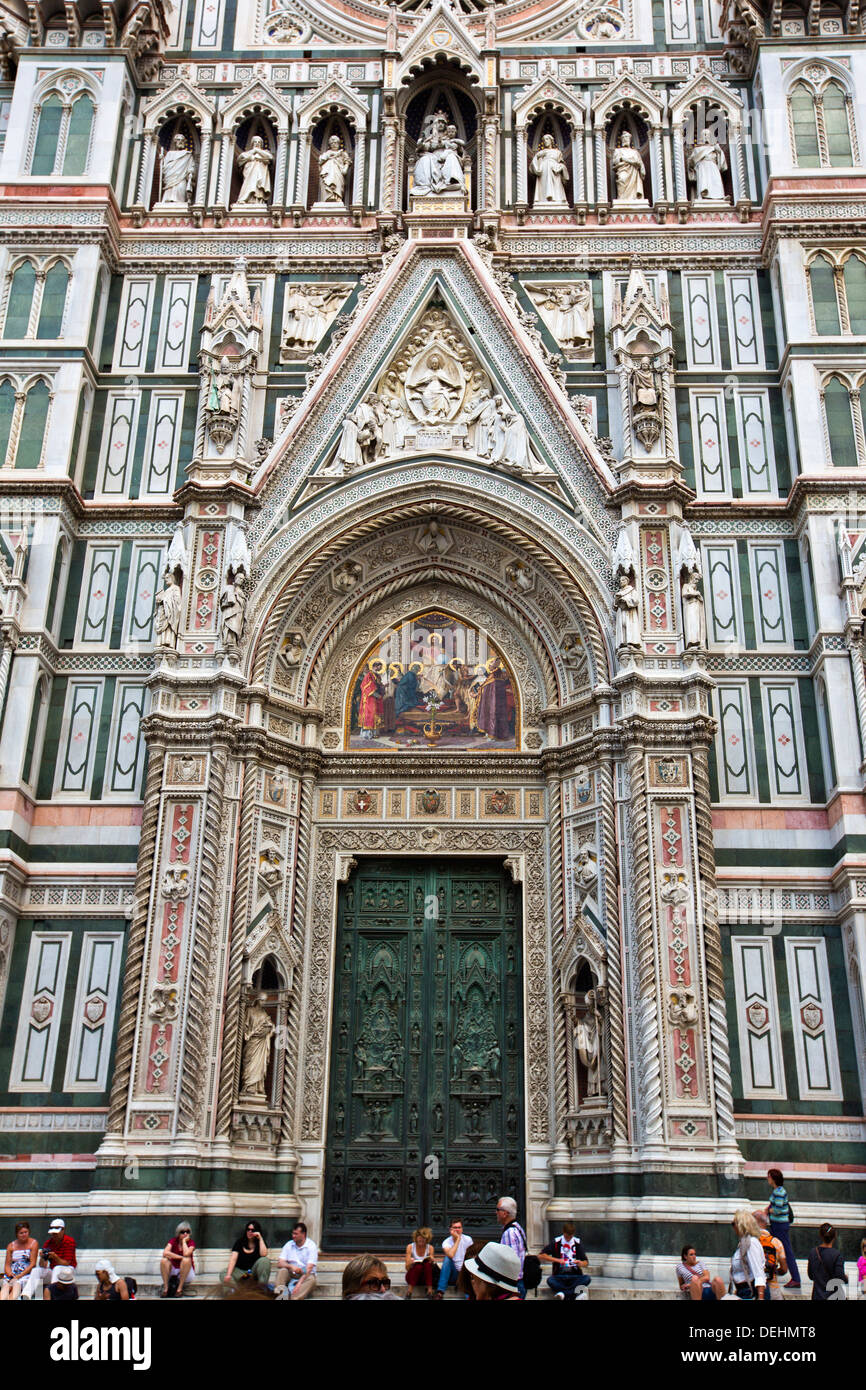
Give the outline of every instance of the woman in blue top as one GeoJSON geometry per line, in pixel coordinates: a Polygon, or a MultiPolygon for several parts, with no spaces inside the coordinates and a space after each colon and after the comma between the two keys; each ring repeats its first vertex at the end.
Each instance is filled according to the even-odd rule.
{"type": "Polygon", "coordinates": [[[771,1235],[780,1240],[784,1250],[790,1278],[785,1287],[796,1289],[801,1287],[800,1275],[790,1242],[790,1208],[781,1170],[771,1168],[766,1175],[771,1191],[770,1201],[766,1210],[771,1235]]]}

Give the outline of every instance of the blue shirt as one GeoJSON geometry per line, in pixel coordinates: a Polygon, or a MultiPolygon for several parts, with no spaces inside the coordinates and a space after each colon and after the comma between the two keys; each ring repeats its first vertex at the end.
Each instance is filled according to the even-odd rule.
{"type": "Polygon", "coordinates": [[[784,1186],[780,1186],[773,1189],[770,1199],[769,1210],[769,1219],[774,1222],[788,1223],[788,1218],[789,1209],[787,1192],[784,1186]]]}

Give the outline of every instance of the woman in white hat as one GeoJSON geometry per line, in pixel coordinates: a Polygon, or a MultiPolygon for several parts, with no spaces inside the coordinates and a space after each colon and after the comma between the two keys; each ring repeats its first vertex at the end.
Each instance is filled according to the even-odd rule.
{"type": "Polygon", "coordinates": [[[518,1283],[520,1276],[520,1258],[514,1250],[497,1242],[488,1242],[478,1255],[465,1261],[465,1267],[470,1276],[476,1300],[497,1301],[521,1301],[518,1291],[518,1283]]]}

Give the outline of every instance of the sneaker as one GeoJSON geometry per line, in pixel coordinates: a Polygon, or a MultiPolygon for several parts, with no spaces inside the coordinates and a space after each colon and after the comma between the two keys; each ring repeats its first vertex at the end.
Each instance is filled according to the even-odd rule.
{"type": "Polygon", "coordinates": [[[575,1289],[575,1301],[580,1300],[588,1300],[588,1290],[584,1285],[575,1289]]]}
{"type": "Polygon", "coordinates": [[[554,1293],[554,1298],[558,1300],[564,1301],[565,1297],[564,1292],[558,1291],[554,1293]]]}

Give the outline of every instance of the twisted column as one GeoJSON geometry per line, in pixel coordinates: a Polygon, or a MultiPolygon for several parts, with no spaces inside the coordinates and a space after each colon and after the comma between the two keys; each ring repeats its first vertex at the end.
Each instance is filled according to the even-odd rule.
{"type": "MultiPolygon", "coordinates": [[[[294,944],[303,940],[308,896],[313,798],[316,780],[314,772],[307,772],[302,775],[299,799],[293,909],[292,913],[291,932],[294,944]]],[[[300,1041],[298,1037],[294,1046],[285,1048],[282,1096],[281,1143],[292,1143],[294,1138],[294,1111],[297,1088],[297,1076],[300,1041]]],[[[296,1008],[294,998],[289,1002],[286,1021],[288,1038],[297,1036],[289,1026],[289,1021],[296,1008]]]]}
{"type": "Polygon", "coordinates": [[[382,195],[381,202],[383,211],[387,213],[395,211],[396,207],[395,195],[396,183],[397,129],[397,122],[395,117],[384,117],[383,173],[382,195]]]}
{"type": "Polygon", "coordinates": [[[220,886],[217,881],[220,848],[224,790],[228,759],[228,746],[222,742],[211,749],[209,781],[203,813],[201,845],[201,866],[191,948],[188,964],[188,982],[185,1005],[185,1029],[180,1070],[180,1092],[178,1112],[178,1132],[194,1131],[204,1101],[205,1079],[205,1050],[207,1023],[207,981],[215,943],[214,925],[220,899],[220,886]]]}
{"type": "Polygon", "coordinates": [[[237,839],[235,885],[225,993],[222,1052],[220,1064],[215,1133],[218,1138],[229,1137],[240,1050],[239,1044],[240,1010],[244,944],[252,861],[253,812],[256,788],[256,764],[248,761],[244,764],[237,839]]]}
{"type": "Polygon", "coordinates": [[[601,838],[604,900],[603,904],[606,933],[608,996],[607,1021],[607,1049],[610,1082],[608,1090],[612,1109],[614,1141],[628,1139],[627,1097],[627,1079],[623,1012],[625,997],[621,958],[615,792],[613,766],[607,761],[601,765],[602,795],[601,838]]]}
{"type": "Polygon", "coordinates": [[[127,942],[127,950],[116,1043],[114,1069],[105,1136],[123,1134],[138,1021],[138,1007],[146,949],[148,921],[151,907],[152,883],[160,809],[165,747],[164,742],[148,741],[148,765],[143,796],[143,815],[137,865],[132,917],[127,942]]]}
{"type": "Polygon", "coordinates": [[[718,917],[718,896],[716,888],[707,746],[703,743],[693,746],[692,759],[698,867],[701,881],[703,921],[703,946],[707,980],[711,1051],[717,1122],[720,1142],[727,1145],[735,1145],[735,1131],[731,1074],[726,1015],[722,948],[718,917]]]}
{"type": "Polygon", "coordinates": [[[637,1008],[638,1058],[640,1082],[639,1092],[644,1141],[654,1139],[661,1134],[663,1109],[660,1046],[657,1014],[655,956],[652,904],[652,866],[650,860],[649,833],[644,752],[641,748],[631,747],[627,753],[630,782],[630,813],[634,847],[633,874],[634,935],[636,943],[636,966],[639,998],[637,1008]]]}
{"type": "Polygon", "coordinates": [[[573,1062],[566,1025],[566,1006],[558,1000],[554,1007],[553,1052],[555,1127],[555,1137],[557,1142],[564,1142],[567,1138],[567,1125],[566,1116],[570,1107],[570,1102],[573,1085],[573,1062]]]}

